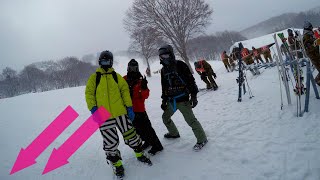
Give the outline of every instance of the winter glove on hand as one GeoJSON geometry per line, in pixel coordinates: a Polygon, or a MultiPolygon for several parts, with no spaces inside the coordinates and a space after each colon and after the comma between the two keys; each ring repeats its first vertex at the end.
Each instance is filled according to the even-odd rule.
{"type": "Polygon", "coordinates": [[[135,115],[133,111],[133,107],[127,107],[127,112],[128,116],[132,123],[134,121],[135,115]]]}
{"type": "Polygon", "coordinates": [[[148,85],[147,87],[148,81],[146,79],[145,75],[144,77],[141,81],[141,89],[144,90],[148,89],[148,85]]]}
{"type": "Polygon", "coordinates": [[[167,102],[164,100],[163,99],[161,106],[161,108],[164,112],[167,108],[167,102]]]}
{"type": "Polygon", "coordinates": [[[190,103],[192,108],[196,107],[198,103],[197,98],[197,96],[195,95],[191,95],[191,98],[190,103]]]}
{"type": "Polygon", "coordinates": [[[91,112],[92,115],[96,110],[97,112],[98,107],[97,109],[97,106],[95,106],[90,110],[91,112]]]}
{"type": "Polygon", "coordinates": [[[215,73],[213,71],[213,76],[216,80],[217,77],[215,73]]]}

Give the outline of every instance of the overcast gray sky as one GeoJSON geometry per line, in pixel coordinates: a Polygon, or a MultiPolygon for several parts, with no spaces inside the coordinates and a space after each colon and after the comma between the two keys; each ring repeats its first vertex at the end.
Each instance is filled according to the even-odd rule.
{"type": "MultiPolygon", "coordinates": [[[[1,26],[0,31],[0,70],[7,66],[17,69],[21,69],[24,65],[34,62],[53,59],[54,60],[67,56],[76,56],[80,57],[85,54],[98,52],[107,49],[113,51],[126,50],[130,41],[128,36],[123,27],[122,20],[125,16],[125,12],[130,6],[133,0],[0,0],[0,22],[1,26]]],[[[300,12],[320,5],[320,0],[206,0],[211,4],[214,11],[212,23],[206,32],[209,34],[224,30],[234,30],[239,31],[249,26],[285,12],[300,12]]]]}

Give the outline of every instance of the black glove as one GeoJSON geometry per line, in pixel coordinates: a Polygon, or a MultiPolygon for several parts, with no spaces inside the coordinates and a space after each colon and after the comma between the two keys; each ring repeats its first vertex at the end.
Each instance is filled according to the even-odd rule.
{"type": "Polygon", "coordinates": [[[161,106],[161,108],[164,112],[167,108],[167,102],[164,100],[163,99],[161,106]]]}
{"type": "Polygon", "coordinates": [[[198,103],[197,98],[197,96],[195,95],[191,95],[190,103],[192,108],[196,107],[198,103]]]}
{"type": "Polygon", "coordinates": [[[213,76],[216,80],[217,77],[215,73],[213,71],[213,76]]]}
{"type": "Polygon", "coordinates": [[[141,89],[144,90],[148,89],[148,85],[147,87],[148,81],[147,82],[146,77],[144,76],[141,81],[141,89]]]}

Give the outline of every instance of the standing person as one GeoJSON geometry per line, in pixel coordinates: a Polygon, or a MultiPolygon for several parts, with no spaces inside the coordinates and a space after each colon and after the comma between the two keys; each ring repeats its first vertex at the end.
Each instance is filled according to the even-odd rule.
{"type": "Polygon", "coordinates": [[[147,67],[146,72],[147,76],[150,77],[151,77],[151,72],[149,67],[147,67]]]}
{"type": "Polygon", "coordinates": [[[252,53],[250,52],[248,48],[243,47],[241,51],[241,55],[242,59],[246,64],[246,65],[250,66],[248,65],[254,64],[254,61],[252,57],[252,53]]]}
{"type": "Polygon", "coordinates": [[[290,29],[286,30],[288,31],[288,41],[287,39],[290,49],[291,50],[293,55],[296,56],[296,54],[298,54],[298,58],[303,58],[302,47],[300,46],[299,39],[298,41],[296,35],[295,37],[293,31],[290,29]]]}
{"type": "Polygon", "coordinates": [[[109,51],[104,51],[100,53],[99,62],[100,67],[96,69],[96,73],[92,74],[89,79],[86,86],[85,95],[88,108],[92,114],[101,106],[105,107],[111,114],[111,117],[100,126],[100,131],[103,138],[103,148],[105,152],[107,161],[110,161],[113,167],[115,175],[123,178],[124,174],[124,170],[121,159],[120,151],[118,150],[119,140],[117,129],[118,128],[123,136],[124,142],[134,150],[137,160],[152,165],[151,161],[145,156],[141,147],[142,141],[140,137],[137,133],[131,122],[134,118],[134,114],[128,85],[121,75],[115,72],[113,68],[113,54],[109,51]]]}
{"type": "Polygon", "coordinates": [[[163,66],[162,70],[161,68],[162,102],[161,107],[164,112],[162,116],[163,122],[167,128],[169,132],[164,135],[165,138],[179,138],[180,136],[179,132],[177,128],[171,118],[177,109],[182,113],[185,120],[192,129],[197,141],[193,148],[196,151],[201,149],[207,142],[207,138],[205,133],[200,123],[195,116],[192,110],[198,104],[197,97],[198,89],[193,76],[188,66],[182,61],[176,60],[175,57],[172,46],[168,45],[164,45],[159,50],[159,54],[160,62],[163,66]]]}
{"type": "Polygon", "coordinates": [[[221,53],[221,58],[228,73],[229,72],[231,71],[231,66],[229,62],[230,57],[226,54],[226,51],[223,51],[222,55],[221,53]]]}
{"type": "Polygon", "coordinates": [[[264,63],[262,59],[260,49],[256,49],[255,47],[252,47],[252,51],[254,58],[257,62],[258,64],[261,63],[259,62],[264,63]]]}
{"type": "Polygon", "coordinates": [[[287,52],[287,48],[286,48],[284,43],[282,44],[281,44],[280,48],[281,54],[285,56],[286,57],[286,61],[289,61],[290,55],[288,51],[287,52]]]}
{"type": "Polygon", "coordinates": [[[270,48],[267,46],[263,46],[261,49],[262,54],[263,54],[264,58],[268,64],[269,62],[270,59],[270,63],[273,63],[273,60],[271,54],[270,48]]]}
{"type": "Polygon", "coordinates": [[[241,50],[241,55],[242,59],[245,63],[252,74],[252,75],[256,76],[254,75],[259,75],[260,73],[260,71],[256,68],[258,67],[254,66],[254,62],[252,54],[252,52],[250,52],[247,48],[243,47],[242,43],[238,45],[241,50]]]}
{"type": "Polygon", "coordinates": [[[200,75],[201,79],[202,80],[206,83],[207,89],[212,89],[216,90],[218,89],[218,85],[216,83],[214,79],[217,78],[217,77],[212,68],[210,64],[203,59],[202,59],[197,62],[194,63],[196,72],[200,75]]]}
{"type": "Polygon", "coordinates": [[[135,59],[131,59],[129,63],[128,62],[127,75],[123,77],[127,82],[129,86],[130,92],[131,97],[133,105],[133,110],[135,114],[135,119],[134,117],[133,125],[136,129],[137,132],[145,142],[142,147],[145,149],[151,145],[152,147],[148,152],[149,154],[154,155],[159,152],[163,150],[163,147],[157,135],[152,126],[147,114],[145,107],[145,101],[149,96],[150,89],[149,91],[147,84],[148,82],[144,76],[144,79],[139,71],[139,64],[135,59]]]}
{"type": "Polygon", "coordinates": [[[318,45],[314,43],[316,39],[315,39],[313,31],[312,32],[313,27],[311,23],[309,22],[305,22],[303,36],[303,41],[306,51],[307,55],[310,59],[312,63],[318,71],[318,74],[315,79],[317,84],[320,86],[320,60],[319,45],[318,45]]]}
{"type": "Polygon", "coordinates": [[[229,57],[229,61],[232,68],[232,71],[234,71],[236,66],[237,58],[233,52],[232,51],[229,57]]]}

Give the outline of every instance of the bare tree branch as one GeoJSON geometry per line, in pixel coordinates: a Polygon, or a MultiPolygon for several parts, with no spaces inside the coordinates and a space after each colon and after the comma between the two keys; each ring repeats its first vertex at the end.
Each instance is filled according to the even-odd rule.
{"type": "Polygon", "coordinates": [[[171,42],[183,60],[190,66],[189,60],[187,52],[188,44],[189,39],[195,35],[203,31],[206,26],[210,24],[211,18],[212,10],[207,3],[203,0],[135,0],[131,8],[127,11],[127,15],[125,21],[125,27],[128,32],[132,32],[136,29],[145,29],[150,28],[154,29],[171,42]]]}

